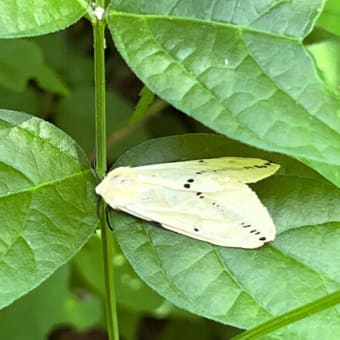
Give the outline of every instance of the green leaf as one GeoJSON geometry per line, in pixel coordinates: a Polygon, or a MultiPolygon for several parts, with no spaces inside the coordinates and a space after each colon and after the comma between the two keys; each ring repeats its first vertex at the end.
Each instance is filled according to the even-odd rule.
{"type": "Polygon", "coordinates": [[[122,309],[119,309],[118,314],[119,332],[122,339],[129,340],[136,340],[138,337],[140,333],[141,327],[143,323],[143,315],[133,312],[122,309]]]}
{"type": "Polygon", "coordinates": [[[333,36],[325,40],[321,41],[308,46],[308,51],[310,52],[314,59],[320,75],[326,87],[337,95],[340,93],[340,38],[333,36]]]}
{"type": "Polygon", "coordinates": [[[70,0],[66,1],[62,0],[37,0],[33,1],[21,0],[2,0],[0,3],[0,38],[8,38],[34,36],[54,32],[66,28],[75,22],[85,14],[89,5],[89,1],[85,0],[70,0]]]}
{"type": "Polygon", "coordinates": [[[31,41],[17,39],[15,40],[0,40],[0,48],[1,52],[0,57],[0,84],[9,89],[17,91],[23,91],[27,85],[28,81],[32,79],[36,80],[41,87],[49,91],[64,95],[68,94],[68,90],[66,86],[55,72],[46,65],[44,61],[42,52],[39,46],[35,43],[31,41]]]}
{"type": "Polygon", "coordinates": [[[96,215],[96,198],[94,194],[95,177],[83,152],[75,142],[63,132],[47,122],[20,112],[0,110],[0,198],[1,202],[0,219],[0,307],[5,306],[37,286],[58,268],[72,257],[88,239],[95,229],[98,223],[96,215]]]}
{"type": "Polygon", "coordinates": [[[129,123],[132,124],[138,123],[140,120],[147,116],[149,105],[153,102],[154,98],[154,94],[146,87],[144,86],[140,92],[139,94],[140,98],[136,107],[130,118],[129,123]]]}
{"type": "Polygon", "coordinates": [[[75,88],[89,86],[93,85],[94,72],[93,71],[93,61],[89,55],[78,46],[74,46],[73,40],[69,41],[63,34],[50,34],[43,36],[35,37],[32,41],[38,44],[42,51],[47,64],[55,70],[56,70],[58,74],[62,75],[63,80],[69,84],[71,88],[75,88]]]}
{"type": "MultiPolygon", "coordinates": [[[[147,286],[144,283],[136,274],[131,267],[117,245],[115,245],[113,261],[115,276],[115,285],[117,293],[117,301],[119,306],[135,312],[143,312],[156,317],[163,317],[176,312],[177,308],[172,305],[147,286]]],[[[73,263],[75,269],[91,289],[101,294],[104,299],[105,293],[103,277],[104,277],[102,265],[101,264],[102,258],[101,239],[97,236],[93,236],[90,240],[74,258],[73,263]]]]}
{"type": "Polygon", "coordinates": [[[40,94],[36,91],[29,87],[27,87],[25,91],[20,93],[10,90],[6,88],[0,87],[0,107],[4,109],[14,110],[19,111],[24,111],[33,115],[38,115],[40,106],[39,105],[39,101],[41,98],[40,94]]]}
{"type": "Polygon", "coordinates": [[[9,306],[0,311],[0,339],[35,340],[45,340],[53,327],[57,327],[63,324],[70,324],[79,328],[92,327],[101,320],[103,307],[97,297],[87,295],[87,298],[81,298],[71,294],[68,289],[69,283],[69,266],[64,266],[55,273],[39,287],[9,306]]]}
{"type": "Polygon", "coordinates": [[[196,318],[196,320],[187,320],[179,319],[169,320],[166,324],[160,337],[159,340],[174,340],[172,339],[180,340],[195,339],[200,340],[223,339],[231,339],[234,334],[241,332],[233,327],[227,327],[224,325],[219,325],[206,319],[200,318],[196,318]]]}
{"type": "Polygon", "coordinates": [[[255,338],[263,338],[263,336],[275,330],[305,318],[319,312],[335,306],[340,303],[340,289],[338,291],[311,302],[303,306],[290,311],[261,324],[237,336],[232,338],[232,340],[251,340],[255,338]]]}
{"type": "MultiPolygon", "coordinates": [[[[338,290],[340,286],[340,278],[338,268],[340,257],[337,246],[340,241],[340,191],[316,173],[302,164],[281,155],[271,154],[247,147],[218,136],[202,134],[196,134],[162,138],[147,142],[131,150],[120,158],[115,166],[145,164],[223,156],[259,157],[272,160],[282,166],[279,173],[252,186],[262,201],[268,208],[276,224],[278,235],[275,241],[257,250],[247,250],[218,247],[161,229],[133,217],[113,211],[109,217],[122,249],[136,271],[149,285],[171,302],[189,311],[223,323],[247,329],[281,314],[338,290]]],[[[279,338],[316,339],[329,338],[340,332],[340,318],[336,308],[331,308],[273,333],[279,338]]]]}
{"type": "Polygon", "coordinates": [[[229,137],[267,150],[280,152],[306,161],[319,171],[325,173],[323,167],[331,167],[327,177],[340,186],[338,175],[340,167],[340,132],[339,98],[326,91],[317,73],[312,59],[301,42],[311,30],[323,6],[323,0],[297,0],[285,2],[267,1],[251,5],[242,1],[215,1],[213,7],[210,2],[198,0],[193,7],[191,1],[159,1],[156,6],[153,2],[132,0],[121,1],[113,0],[108,10],[107,19],[116,46],[131,68],[150,90],[207,126],[229,137]]]}
{"type": "Polygon", "coordinates": [[[241,0],[232,1],[230,0],[216,0],[213,5],[203,0],[199,0],[195,1],[195,5],[189,1],[182,1],[179,3],[175,0],[159,0],[156,4],[147,0],[111,0],[110,4],[110,8],[118,12],[140,15],[148,20],[147,16],[163,16],[167,21],[180,18],[189,19],[197,19],[208,20],[212,22],[230,23],[236,26],[240,26],[244,29],[248,28],[265,32],[271,32],[282,35],[299,36],[307,34],[311,30],[313,22],[322,9],[324,1],[316,0],[295,0],[288,2],[279,2],[271,0],[252,5],[241,0]],[[287,25],[288,22],[292,22],[292,25],[287,25]],[[271,20],[276,17],[276,21],[271,20]]]}
{"type": "Polygon", "coordinates": [[[320,16],[317,22],[317,25],[322,28],[336,35],[340,36],[340,28],[339,24],[340,18],[340,4],[338,0],[327,0],[326,3],[325,7],[320,16]]]}

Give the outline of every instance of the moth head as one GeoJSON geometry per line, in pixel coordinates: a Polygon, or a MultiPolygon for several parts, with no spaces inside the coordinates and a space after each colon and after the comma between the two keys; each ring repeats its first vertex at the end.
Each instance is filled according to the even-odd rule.
{"type": "Polygon", "coordinates": [[[136,181],[137,177],[135,172],[132,168],[128,167],[120,167],[111,171],[96,188],[96,193],[103,197],[104,200],[113,208],[119,208],[119,206],[124,205],[125,200],[131,199],[131,195],[134,195],[136,181]]]}

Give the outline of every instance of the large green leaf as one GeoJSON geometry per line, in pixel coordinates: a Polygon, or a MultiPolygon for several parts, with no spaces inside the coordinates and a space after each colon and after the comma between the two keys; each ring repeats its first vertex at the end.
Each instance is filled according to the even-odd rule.
{"type": "Polygon", "coordinates": [[[96,199],[94,193],[95,177],[83,152],[75,142],[63,132],[47,122],[20,112],[0,110],[0,233],[0,307],[6,305],[38,285],[75,254],[88,239],[97,226],[96,207],[96,199]]]}
{"type": "Polygon", "coordinates": [[[340,158],[340,136],[339,99],[325,89],[317,73],[312,59],[302,44],[303,39],[311,30],[323,6],[323,0],[265,1],[258,2],[223,0],[218,0],[213,3],[201,0],[165,1],[156,2],[131,0],[122,1],[112,0],[107,13],[107,19],[115,44],[128,64],[150,89],[175,106],[211,128],[234,139],[268,150],[281,152],[304,160],[339,186],[340,158]]]}
{"type": "MultiPolygon", "coordinates": [[[[229,155],[234,156],[253,156],[271,160],[282,165],[279,173],[253,186],[260,198],[268,208],[277,226],[278,235],[275,241],[257,250],[232,249],[214,246],[161,229],[125,214],[112,212],[110,219],[122,249],[136,271],[150,286],[175,304],[194,313],[241,328],[250,328],[257,324],[340,289],[340,277],[338,269],[340,258],[338,247],[340,240],[340,191],[315,172],[303,165],[286,157],[249,148],[219,136],[197,134],[163,138],[144,143],[122,156],[116,165],[134,165],[229,155]]],[[[280,338],[309,339],[332,338],[332,335],[340,332],[340,309],[332,308],[280,330],[274,334],[280,338]]]]}
{"type": "Polygon", "coordinates": [[[59,0],[1,0],[0,3],[0,38],[5,38],[24,37],[44,34],[54,32],[58,30],[63,29],[76,22],[79,18],[85,14],[89,6],[89,0],[67,0],[69,1],[59,0]]]}

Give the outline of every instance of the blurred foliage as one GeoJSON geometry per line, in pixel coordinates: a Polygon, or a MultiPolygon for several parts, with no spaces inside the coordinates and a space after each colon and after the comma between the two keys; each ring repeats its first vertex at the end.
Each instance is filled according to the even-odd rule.
{"type": "MultiPolygon", "coordinates": [[[[52,122],[70,135],[82,146],[90,160],[94,162],[94,94],[92,48],[92,30],[85,19],[63,32],[22,40],[0,40],[0,107],[31,113],[52,122]]],[[[49,333],[51,339],[85,339],[88,334],[94,339],[105,339],[102,333],[89,333],[90,329],[104,329],[105,325],[103,306],[103,288],[101,262],[100,235],[95,234],[73,261],[58,271],[39,287],[0,312],[0,339],[31,340],[46,339],[49,333]]],[[[226,339],[239,332],[236,328],[224,326],[181,310],[173,305],[143,283],[128,263],[118,246],[115,244],[115,256],[113,263],[116,269],[116,282],[118,294],[120,332],[125,340],[150,339],[168,340],[197,339],[203,340],[216,339],[226,339]]],[[[106,59],[107,63],[107,108],[108,116],[107,133],[109,160],[112,164],[123,152],[140,143],[151,138],[191,132],[204,132],[209,130],[190,118],[181,114],[159,98],[150,99],[148,114],[131,119],[142,85],[121,59],[111,40],[107,39],[106,59]]],[[[326,9],[318,21],[318,27],[305,41],[311,54],[316,61],[319,73],[326,87],[335,93],[340,84],[339,72],[333,72],[340,67],[339,12],[338,0],[328,2],[326,9]]]]}

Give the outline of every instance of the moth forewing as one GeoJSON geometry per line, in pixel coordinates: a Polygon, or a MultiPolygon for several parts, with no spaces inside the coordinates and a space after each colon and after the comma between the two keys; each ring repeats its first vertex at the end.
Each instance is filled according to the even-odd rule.
{"type": "MultiPolygon", "coordinates": [[[[160,179],[160,174],[163,181],[166,179],[171,183],[181,182],[186,178],[193,178],[197,181],[204,182],[215,182],[220,185],[226,182],[235,181],[245,183],[253,183],[261,180],[274,174],[281,166],[270,161],[257,158],[225,157],[219,157],[221,158],[204,159],[189,161],[165,163],[135,167],[136,171],[146,178],[150,178],[154,177],[160,179]]],[[[162,185],[168,185],[165,181],[162,185]]]]}
{"type": "Polygon", "coordinates": [[[259,159],[227,157],[219,158],[151,165],[130,168],[126,167],[117,168],[111,171],[103,181],[97,186],[96,191],[112,207],[143,219],[157,222],[165,228],[193,238],[226,247],[256,248],[275,239],[275,226],[267,210],[255,194],[244,182],[252,182],[269,176],[280,167],[276,164],[259,159]],[[256,173],[251,175],[251,168],[256,173]]]}

